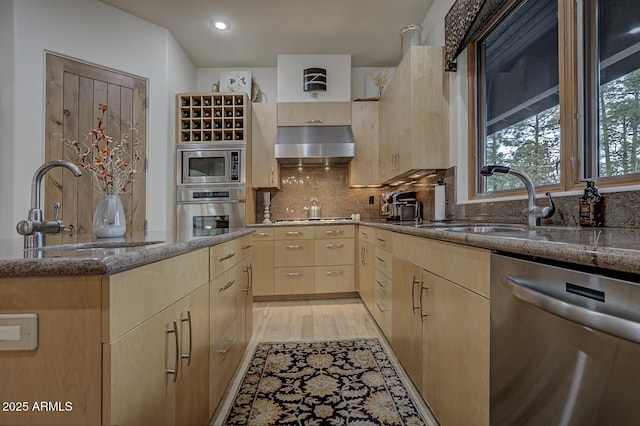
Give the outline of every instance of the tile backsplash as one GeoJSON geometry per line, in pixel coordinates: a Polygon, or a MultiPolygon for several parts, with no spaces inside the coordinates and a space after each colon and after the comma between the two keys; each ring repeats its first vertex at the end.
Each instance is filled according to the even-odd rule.
{"type": "MultiPolygon", "coordinates": [[[[423,217],[426,222],[434,217],[434,188],[438,179],[442,178],[446,186],[446,218],[454,220],[471,220],[527,224],[526,214],[527,200],[499,201],[488,200],[482,203],[455,205],[455,167],[444,170],[438,170],[432,175],[423,178],[412,184],[391,188],[348,188],[348,166],[333,166],[327,169],[323,167],[281,167],[281,190],[271,190],[271,220],[302,218],[308,217],[304,207],[313,196],[317,197],[321,204],[323,217],[348,217],[353,213],[360,213],[362,220],[377,220],[381,218],[381,193],[396,189],[416,190],[416,198],[423,204],[423,217]],[[369,197],[373,197],[373,204],[369,204],[369,197]]],[[[604,192],[605,206],[605,227],[640,227],[640,191],[604,192]]],[[[579,195],[572,196],[554,197],[556,212],[552,218],[540,221],[542,224],[551,225],[578,226],[578,215],[579,195]]],[[[263,195],[259,190],[256,200],[256,222],[261,223],[264,217],[263,195]]],[[[548,200],[540,198],[539,205],[546,205],[548,200]]]]}

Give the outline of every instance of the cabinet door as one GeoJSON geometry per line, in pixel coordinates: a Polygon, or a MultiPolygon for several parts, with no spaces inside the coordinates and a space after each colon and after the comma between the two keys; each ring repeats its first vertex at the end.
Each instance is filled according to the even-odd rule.
{"type": "Polygon", "coordinates": [[[321,239],[315,240],[315,266],[341,265],[354,265],[354,238],[344,238],[342,239],[321,239]]]}
{"type": "Polygon", "coordinates": [[[278,104],[278,126],[293,126],[336,125],[351,125],[351,102],[282,102],[278,104]]]}
{"type": "Polygon", "coordinates": [[[441,424],[450,425],[489,425],[489,341],[490,301],[485,298],[458,285],[425,271],[424,275],[425,285],[428,289],[423,293],[426,318],[425,316],[423,331],[423,348],[424,354],[422,394],[441,424]]]}
{"type": "Polygon", "coordinates": [[[392,331],[391,336],[391,342],[394,350],[400,361],[417,388],[420,389],[422,378],[422,319],[420,311],[420,291],[422,284],[422,274],[423,270],[419,267],[400,258],[393,256],[393,274],[391,320],[392,331]]]}
{"type": "Polygon", "coordinates": [[[253,277],[253,294],[256,296],[270,296],[274,295],[274,241],[258,241],[254,239],[253,246],[252,266],[254,274],[253,277]]]}
{"type": "Polygon", "coordinates": [[[252,165],[252,180],[251,184],[253,188],[280,188],[280,171],[279,166],[275,157],[275,141],[277,130],[277,103],[255,103],[252,107],[252,139],[251,143],[252,165]]]}
{"type": "Polygon", "coordinates": [[[379,183],[378,168],[378,102],[352,102],[352,129],[356,147],[356,155],[349,164],[349,187],[377,184],[379,183]]]}
{"type": "Polygon", "coordinates": [[[103,420],[104,424],[133,425],[147,424],[166,425],[175,423],[175,405],[176,393],[175,374],[169,374],[168,370],[179,371],[180,363],[180,308],[176,303],[112,342],[103,345],[104,361],[104,405],[103,420]]]}
{"type": "Polygon", "coordinates": [[[180,309],[180,331],[181,356],[176,391],[176,419],[175,424],[182,425],[205,425],[209,418],[209,401],[208,397],[209,387],[208,379],[209,375],[209,283],[194,292],[180,304],[185,306],[180,309]]]}
{"type": "Polygon", "coordinates": [[[242,317],[240,326],[244,328],[244,345],[245,347],[252,335],[253,315],[253,281],[252,258],[250,257],[245,259],[239,264],[238,273],[240,276],[240,286],[238,310],[238,316],[242,317]]]}
{"type": "Polygon", "coordinates": [[[339,293],[352,292],[355,290],[354,285],[354,265],[334,265],[332,266],[315,266],[315,272],[314,291],[316,294],[327,293],[339,293]]]}
{"type": "Polygon", "coordinates": [[[372,261],[372,257],[374,254],[373,245],[361,240],[358,255],[359,288],[358,288],[360,296],[366,306],[371,314],[374,315],[375,311],[374,282],[374,264],[372,261]]]}

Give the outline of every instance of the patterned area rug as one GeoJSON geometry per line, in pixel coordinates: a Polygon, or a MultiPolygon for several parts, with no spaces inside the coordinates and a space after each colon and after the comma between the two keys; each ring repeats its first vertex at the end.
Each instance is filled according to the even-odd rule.
{"type": "Polygon", "coordinates": [[[225,421],[225,425],[420,425],[426,424],[378,339],[359,339],[355,340],[316,342],[259,343],[248,367],[225,421]]]}

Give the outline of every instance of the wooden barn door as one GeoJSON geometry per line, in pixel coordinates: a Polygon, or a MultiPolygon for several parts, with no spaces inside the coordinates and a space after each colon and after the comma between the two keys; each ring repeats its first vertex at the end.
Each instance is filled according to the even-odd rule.
{"type": "MultiPolygon", "coordinates": [[[[120,194],[127,219],[127,238],[137,237],[145,230],[146,190],[146,129],[147,92],[146,81],[129,75],[75,61],[48,53],[46,59],[45,161],[60,159],[75,161],[76,156],[73,150],[65,144],[66,140],[79,140],[97,126],[96,117],[100,116],[99,103],[109,105],[104,124],[107,134],[117,140],[132,126],[137,129],[143,159],[140,164],[141,171],[134,175],[134,182],[127,185],[127,192],[120,194]]],[[[73,226],[73,231],[47,237],[48,245],[54,244],[89,241],[93,238],[91,228],[94,211],[101,192],[95,186],[88,172],[78,179],[64,168],[55,168],[46,175],[44,210],[46,219],[53,218],[53,206],[56,201],[62,204],[60,215],[66,227],[73,226]]]]}

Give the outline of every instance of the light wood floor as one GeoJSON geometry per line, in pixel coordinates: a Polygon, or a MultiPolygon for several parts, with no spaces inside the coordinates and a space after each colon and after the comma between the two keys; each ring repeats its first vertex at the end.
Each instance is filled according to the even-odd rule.
{"type": "Polygon", "coordinates": [[[245,370],[258,342],[304,341],[337,340],[361,338],[379,338],[413,396],[418,407],[423,413],[426,421],[433,425],[438,425],[426,405],[406,376],[389,345],[366,308],[358,298],[346,299],[254,302],[253,336],[246,349],[244,357],[210,425],[214,426],[221,425],[232,402],[245,370]]]}

